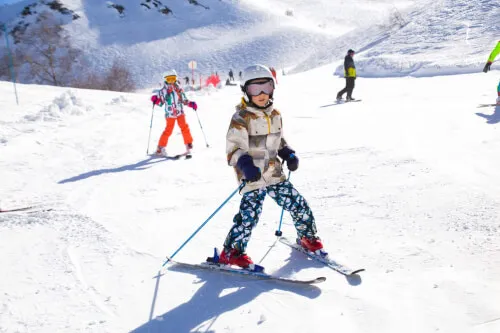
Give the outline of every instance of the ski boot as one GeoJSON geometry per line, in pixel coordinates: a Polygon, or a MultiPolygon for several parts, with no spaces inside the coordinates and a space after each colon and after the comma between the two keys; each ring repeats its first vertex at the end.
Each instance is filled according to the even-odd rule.
{"type": "Polygon", "coordinates": [[[191,143],[185,144],[186,148],[185,158],[188,159],[192,158],[192,154],[191,151],[193,147],[193,144],[191,143]]]}
{"type": "Polygon", "coordinates": [[[298,239],[297,240],[297,244],[298,244],[303,248],[308,251],[321,256],[324,257],[328,256],[328,253],[323,249],[323,245],[319,237],[316,236],[310,237],[303,236],[302,238],[298,239]]]}
{"type": "Polygon", "coordinates": [[[256,272],[264,272],[264,267],[253,263],[252,259],[248,255],[244,253],[240,253],[237,249],[224,249],[220,255],[219,254],[217,249],[215,247],[214,252],[214,258],[208,258],[207,261],[219,264],[226,265],[234,265],[242,268],[248,270],[256,272]]]}
{"type": "Polygon", "coordinates": [[[161,156],[167,156],[166,147],[162,147],[158,146],[156,151],[156,155],[161,156]]]}

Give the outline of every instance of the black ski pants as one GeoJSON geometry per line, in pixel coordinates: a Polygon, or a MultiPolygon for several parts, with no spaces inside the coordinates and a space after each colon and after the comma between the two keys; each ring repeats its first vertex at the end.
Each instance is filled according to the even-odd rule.
{"type": "Polygon", "coordinates": [[[343,95],[343,94],[347,92],[347,96],[346,97],[347,99],[352,98],[352,93],[355,86],[355,77],[346,77],[346,87],[340,91],[338,92],[337,97],[342,97],[343,95]]]}

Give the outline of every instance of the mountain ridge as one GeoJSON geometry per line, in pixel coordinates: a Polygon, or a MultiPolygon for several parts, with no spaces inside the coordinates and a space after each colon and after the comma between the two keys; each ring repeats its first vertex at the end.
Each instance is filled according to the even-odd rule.
{"type": "Polygon", "coordinates": [[[186,63],[194,59],[198,64],[196,80],[215,72],[225,75],[230,69],[237,72],[250,63],[263,63],[293,73],[309,70],[323,66],[332,66],[328,74],[343,75],[341,63],[347,49],[352,48],[357,51],[356,62],[359,76],[372,77],[397,76],[424,76],[477,71],[500,31],[495,19],[500,10],[500,5],[491,0],[393,1],[373,1],[363,0],[353,3],[333,4],[325,0],[312,0],[305,4],[291,0],[279,0],[271,3],[261,0],[217,0],[195,1],[125,0],[103,2],[95,0],[61,0],[57,1],[22,2],[2,7],[0,22],[7,22],[8,29],[20,32],[37,19],[21,13],[52,6],[66,12],[57,14],[65,19],[64,27],[71,37],[73,45],[85,51],[87,70],[103,73],[115,62],[122,64],[130,71],[139,88],[145,88],[157,84],[159,73],[174,67],[182,77],[192,75],[186,63]],[[460,59],[447,59],[447,54],[460,53],[460,59]],[[452,51],[439,53],[442,46],[452,51]],[[17,7],[18,16],[12,14],[17,7]]]}

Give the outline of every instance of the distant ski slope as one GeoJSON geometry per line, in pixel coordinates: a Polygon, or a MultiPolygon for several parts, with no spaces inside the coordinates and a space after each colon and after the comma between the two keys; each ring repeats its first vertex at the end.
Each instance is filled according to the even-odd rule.
{"type": "MultiPolygon", "coordinates": [[[[393,23],[392,27],[375,25],[369,29],[358,29],[333,41],[321,51],[314,54],[295,68],[295,72],[302,71],[341,60],[349,47],[359,52],[355,59],[359,76],[372,77],[399,76],[413,75],[418,76],[441,75],[476,72],[481,71],[489,53],[500,38],[500,2],[488,0],[441,0],[439,1],[423,1],[407,11],[401,10],[401,20],[393,23]]],[[[343,70],[340,65],[335,71],[337,75],[342,75],[343,70]]]]}
{"type": "MultiPolygon", "coordinates": [[[[359,76],[369,77],[400,76],[411,75],[420,76],[461,73],[478,71],[500,34],[500,3],[496,0],[426,0],[400,1],[378,0],[339,1],[317,0],[306,1],[290,0],[247,0],[197,1],[203,6],[196,6],[185,1],[144,2],[150,9],[135,0],[113,1],[126,9],[121,15],[104,0],[61,0],[64,5],[81,17],[65,25],[77,45],[87,51],[88,69],[106,71],[116,59],[131,71],[140,88],[157,84],[159,74],[167,68],[174,68],[183,76],[191,74],[186,64],[191,60],[197,60],[197,71],[205,75],[216,71],[224,77],[230,68],[237,72],[251,63],[264,63],[291,72],[299,72],[326,65],[332,66],[324,73],[342,75],[340,65],[347,49],[352,48],[359,52],[355,58],[359,76]],[[174,14],[164,15],[158,11],[166,5],[174,14]]],[[[13,19],[30,1],[25,1],[0,8],[0,22],[7,22],[10,29],[19,22],[34,23],[36,16],[13,19]]]]}

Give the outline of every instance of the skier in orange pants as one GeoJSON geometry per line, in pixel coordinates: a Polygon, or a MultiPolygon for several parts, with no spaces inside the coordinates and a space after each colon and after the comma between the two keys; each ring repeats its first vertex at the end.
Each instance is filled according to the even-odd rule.
{"type": "Polygon", "coordinates": [[[167,156],[166,149],[169,137],[170,137],[173,131],[176,120],[180,128],[186,148],[186,154],[190,154],[193,147],[192,143],[193,139],[191,135],[189,127],[186,121],[183,106],[186,105],[197,111],[197,104],[193,101],[188,100],[183,90],[177,81],[177,74],[175,70],[171,70],[164,73],[164,85],[159,92],[151,97],[151,101],[156,105],[162,106],[165,105],[166,127],[159,140],[156,154],[167,156]]]}
{"type": "Polygon", "coordinates": [[[161,153],[161,148],[167,147],[169,137],[170,137],[173,131],[177,119],[177,122],[181,131],[186,148],[188,148],[187,146],[190,145],[189,149],[192,148],[192,142],[193,140],[190,131],[189,126],[186,122],[185,115],[183,114],[178,116],[176,117],[178,118],[166,117],[166,127],[161,136],[159,140],[158,147],[159,151],[156,153],[161,153]]]}

